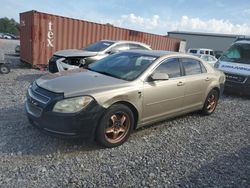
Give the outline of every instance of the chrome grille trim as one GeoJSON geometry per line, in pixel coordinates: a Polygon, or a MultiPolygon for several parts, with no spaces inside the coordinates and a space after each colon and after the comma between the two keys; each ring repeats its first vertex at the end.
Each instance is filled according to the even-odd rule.
{"type": "Polygon", "coordinates": [[[30,86],[28,90],[28,95],[33,99],[43,104],[48,104],[50,100],[50,98],[44,95],[39,92],[36,91],[37,86],[34,87],[34,85],[32,86],[30,86]]]}

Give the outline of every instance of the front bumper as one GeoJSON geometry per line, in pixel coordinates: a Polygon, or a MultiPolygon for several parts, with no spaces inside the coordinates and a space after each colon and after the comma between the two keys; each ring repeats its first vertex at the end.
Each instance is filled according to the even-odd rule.
{"type": "Polygon", "coordinates": [[[229,91],[230,92],[243,94],[248,95],[250,95],[250,85],[246,84],[232,82],[226,81],[225,84],[225,91],[229,91]]]}
{"type": "MultiPolygon", "coordinates": [[[[95,101],[92,101],[87,107],[87,108],[76,113],[67,114],[63,113],[52,112],[53,106],[59,100],[50,98],[50,102],[46,104],[41,104],[42,101],[36,100],[36,98],[32,96],[29,91],[27,95],[27,100],[25,103],[25,107],[28,118],[32,125],[33,125],[42,131],[51,134],[64,137],[93,137],[99,120],[106,109],[102,107],[95,101]]],[[[33,89],[31,88],[28,89],[31,90],[33,89]]],[[[57,96],[57,98],[62,98],[57,96]]]]}
{"type": "Polygon", "coordinates": [[[225,87],[225,91],[234,92],[232,93],[237,93],[241,94],[250,95],[250,76],[242,75],[226,72],[225,71],[226,78],[225,87]]]}

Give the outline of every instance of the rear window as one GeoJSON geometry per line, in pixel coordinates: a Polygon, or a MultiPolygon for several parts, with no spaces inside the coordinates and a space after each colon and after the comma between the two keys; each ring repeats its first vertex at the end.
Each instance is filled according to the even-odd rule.
{"type": "Polygon", "coordinates": [[[250,44],[237,43],[233,45],[221,56],[220,60],[223,61],[233,62],[245,64],[250,64],[250,44]]]}
{"type": "Polygon", "coordinates": [[[209,57],[205,55],[200,58],[205,61],[209,61],[208,58],[209,57]]]}
{"type": "Polygon", "coordinates": [[[88,51],[97,52],[105,50],[107,48],[113,44],[114,44],[114,42],[108,41],[99,41],[95,43],[90,45],[85,48],[83,48],[83,50],[88,51]]]}
{"type": "Polygon", "coordinates": [[[131,50],[135,49],[148,50],[148,49],[143,46],[142,46],[138,44],[134,44],[130,43],[129,46],[129,47],[131,50]]]}
{"type": "Polygon", "coordinates": [[[215,61],[215,58],[213,57],[208,57],[208,61],[215,61]]]}

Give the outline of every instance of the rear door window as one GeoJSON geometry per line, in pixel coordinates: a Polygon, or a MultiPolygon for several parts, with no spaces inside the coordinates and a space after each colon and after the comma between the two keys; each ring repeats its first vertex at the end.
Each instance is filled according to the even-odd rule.
{"type": "Polygon", "coordinates": [[[191,75],[202,74],[200,73],[206,72],[206,70],[203,64],[202,65],[199,61],[189,58],[183,58],[182,61],[182,63],[184,70],[186,76],[191,75]]]}

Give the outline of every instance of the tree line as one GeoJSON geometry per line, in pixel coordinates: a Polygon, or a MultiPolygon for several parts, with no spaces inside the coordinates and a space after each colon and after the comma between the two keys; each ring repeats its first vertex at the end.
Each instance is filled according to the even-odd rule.
{"type": "Polygon", "coordinates": [[[8,33],[13,34],[17,36],[19,36],[19,30],[20,24],[17,22],[12,18],[10,19],[6,17],[2,18],[0,18],[0,33],[8,33]]]}

